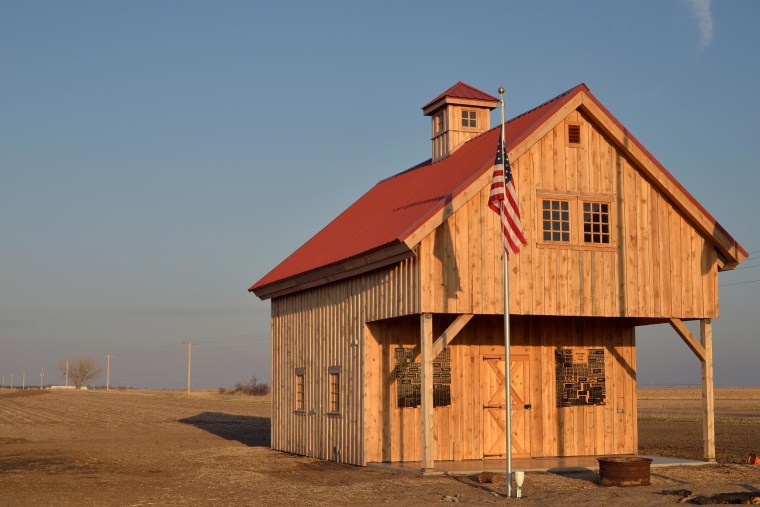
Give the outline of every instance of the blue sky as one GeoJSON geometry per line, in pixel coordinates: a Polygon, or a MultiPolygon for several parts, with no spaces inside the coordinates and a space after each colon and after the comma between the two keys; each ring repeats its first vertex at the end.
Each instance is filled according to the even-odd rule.
{"type": "MultiPolygon", "coordinates": [[[[252,375],[270,379],[268,306],[245,290],[380,179],[429,158],[429,126],[419,107],[460,79],[490,93],[504,85],[509,117],[583,82],[749,251],[760,253],[756,190],[760,184],[757,154],[760,67],[758,63],[760,2],[675,1],[629,2],[276,2],[0,2],[0,374],[19,380],[23,370],[36,381],[40,366],[47,370],[46,382],[58,382],[57,363],[71,355],[113,356],[111,384],[144,387],[183,387],[186,359],[183,340],[193,339],[193,385],[201,389],[229,386],[252,375]]],[[[721,287],[721,319],[715,321],[715,376],[717,384],[757,384],[756,364],[760,354],[757,316],[760,282],[721,287]]],[[[698,361],[669,327],[639,331],[639,382],[644,384],[699,383],[698,361]]],[[[721,274],[721,284],[760,280],[760,268],[721,274]]]]}

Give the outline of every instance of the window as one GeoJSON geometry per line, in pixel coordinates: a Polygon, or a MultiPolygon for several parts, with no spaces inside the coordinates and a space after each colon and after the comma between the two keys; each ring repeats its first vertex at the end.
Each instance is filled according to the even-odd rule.
{"type": "Polygon", "coordinates": [[[473,128],[477,126],[476,111],[472,110],[462,110],[462,118],[461,125],[464,127],[473,127],[473,128]]]}
{"type": "Polygon", "coordinates": [[[334,414],[340,414],[340,366],[332,366],[328,368],[329,382],[329,413],[334,414]]]}
{"type": "Polygon", "coordinates": [[[566,200],[543,199],[542,204],[542,237],[544,241],[563,242],[570,242],[570,203],[566,200]]]}
{"type": "Polygon", "coordinates": [[[434,134],[438,134],[442,133],[445,129],[445,125],[444,112],[440,112],[434,116],[434,134]]]}
{"type": "MultiPolygon", "coordinates": [[[[422,400],[421,393],[421,381],[422,369],[420,362],[415,362],[415,347],[400,347],[395,349],[395,375],[397,408],[413,408],[421,405],[422,400]]],[[[433,361],[433,407],[451,406],[451,351],[449,347],[445,347],[433,361]]]]}
{"type": "Polygon", "coordinates": [[[603,202],[583,202],[583,239],[584,243],[602,244],[610,244],[610,224],[609,203],[603,202]]]}
{"type": "Polygon", "coordinates": [[[297,368],[295,371],[295,412],[304,412],[305,410],[304,396],[305,390],[305,369],[301,368],[297,368]]]}
{"type": "Polygon", "coordinates": [[[613,233],[614,221],[614,210],[612,204],[612,196],[547,193],[543,194],[539,191],[537,197],[537,210],[539,218],[536,223],[536,236],[538,243],[544,246],[553,246],[587,248],[611,248],[615,246],[615,237],[613,233]]]}

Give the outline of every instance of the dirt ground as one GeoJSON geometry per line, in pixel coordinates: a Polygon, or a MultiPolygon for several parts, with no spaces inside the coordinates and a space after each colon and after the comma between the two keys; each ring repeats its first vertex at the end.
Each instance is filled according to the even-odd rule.
{"type": "MultiPolygon", "coordinates": [[[[328,463],[268,450],[270,401],[263,399],[205,394],[186,396],[172,392],[76,391],[0,391],[0,505],[187,505],[194,504],[245,505],[437,505],[443,503],[545,505],[673,505],[684,495],[679,489],[701,494],[739,492],[760,494],[760,466],[729,464],[652,469],[652,486],[631,488],[598,486],[596,472],[578,471],[561,475],[549,473],[527,473],[522,500],[503,498],[504,480],[498,484],[480,484],[471,477],[429,477],[328,463]]],[[[640,423],[641,454],[656,453],[698,458],[701,436],[698,422],[666,422],[654,420],[640,423]]],[[[720,460],[732,462],[750,447],[760,448],[758,424],[729,425],[716,429],[720,460]]]]}
{"type": "MultiPolygon", "coordinates": [[[[644,388],[638,390],[639,440],[639,453],[646,455],[667,456],[700,460],[703,456],[701,444],[702,434],[701,411],[701,389],[644,388]]],[[[760,453],[760,388],[746,388],[719,388],[715,390],[715,411],[716,457],[719,463],[746,463],[748,452],[760,453]]]]}

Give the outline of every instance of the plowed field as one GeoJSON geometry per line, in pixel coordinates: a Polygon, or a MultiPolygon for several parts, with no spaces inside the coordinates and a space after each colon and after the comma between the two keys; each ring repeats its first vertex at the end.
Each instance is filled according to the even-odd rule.
{"type": "MultiPolygon", "coordinates": [[[[186,397],[178,393],[102,391],[30,391],[0,391],[0,505],[379,505],[434,505],[453,500],[473,504],[503,504],[504,484],[479,484],[470,477],[427,477],[329,463],[268,450],[270,405],[267,399],[201,394],[186,397]]],[[[561,476],[549,473],[530,473],[526,479],[523,500],[508,500],[524,505],[570,504],[601,505],[674,505],[680,496],[664,492],[684,489],[705,493],[760,490],[760,466],[728,465],[657,469],[652,475],[652,486],[626,489],[598,486],[595,473],[582,471],[561,476]]],[[[760,447],[756,434],[742,433],[747,425],[737,425],[729,431],[752,446],[760,447]]],[[[687,453],[699,452],[701,438],[674,440],[687,453]]],[[[642,444],[646,441],[647,424],[641,424],[642,444]]]]}

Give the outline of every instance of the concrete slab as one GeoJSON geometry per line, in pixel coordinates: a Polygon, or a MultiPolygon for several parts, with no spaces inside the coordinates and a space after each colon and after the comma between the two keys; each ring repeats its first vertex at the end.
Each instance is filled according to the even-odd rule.
{"type": "MultiPolygon", "coordinates": [[[[371,463],[367,466],[389,470],[413,473],[423,475],[471,475],[483,472],[506,473],[506,460],[489,459],[487,460],[436,461],[434,469],[423,472],[421,468],[421,462],[399,462],[371,463]]],[[[580,470],[599,470],[597,458],[603,456],[581,456],[579,457],[552,457],[530,458],[516,458],[512,460],[512,471],[518,470],[534,472],[540,471],[544,472],[565,473],[580,470]]],[[[681,466],[685,465],[694,466],[712,464],[704,461],[666,457],[640,456],[652,459],[651,467],[681,466]]]]}

